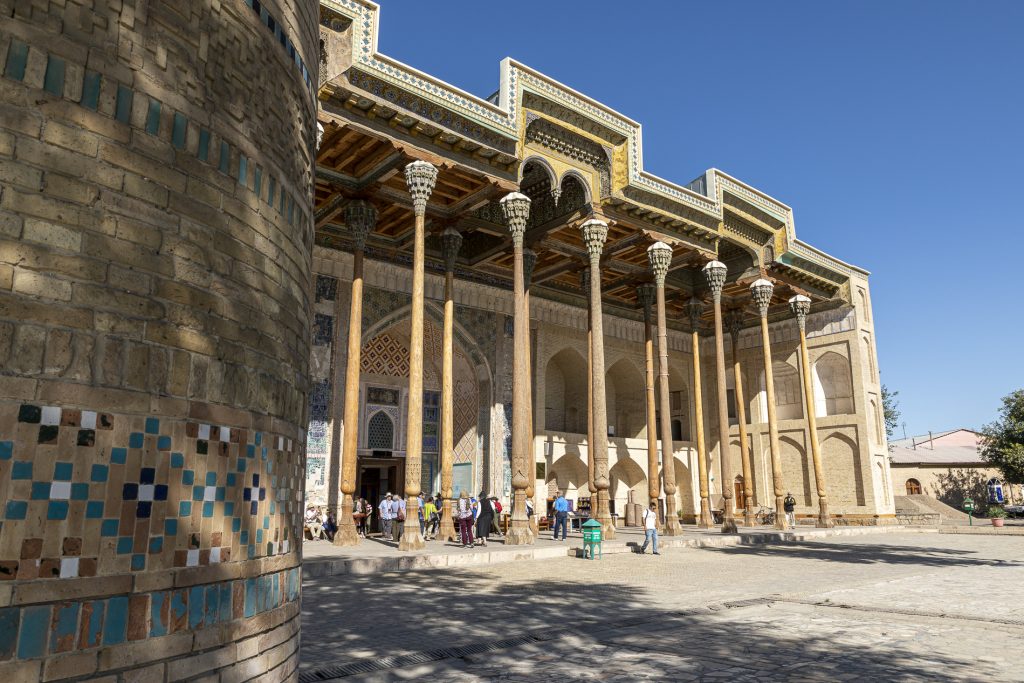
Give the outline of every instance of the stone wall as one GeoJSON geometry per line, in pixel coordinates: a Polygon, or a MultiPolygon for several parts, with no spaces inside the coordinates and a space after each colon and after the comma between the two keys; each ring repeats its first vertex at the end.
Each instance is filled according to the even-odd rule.
{"type": "Polygon", "coordinates": [[[296,678],[300,576],[303,452],[310,337],[311,171],[318,55],[316,2],[295,0],[67,0],[63,2],[0,0],[0,273],[0,651],[0,675],[13,680],[177,680],[203,675],[212,680],[283,680],[296,678]]]}

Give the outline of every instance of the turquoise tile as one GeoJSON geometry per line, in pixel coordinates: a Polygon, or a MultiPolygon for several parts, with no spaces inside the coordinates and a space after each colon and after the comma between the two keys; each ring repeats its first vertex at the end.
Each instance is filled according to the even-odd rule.
{"type": "Polygon", "coordinates": [[[206,586],[204,624],[208,627],[217,623],[219,612],[220,588],[217,584],[213,584],[206,586]]]}
{"type": "Polygon", "coordinates": [[[32,482],[30,497],[31,500],[50,500],[51,482],[32,482]]]}
{"type": "Polygon", "coordinates": [[[128,554],[132,551],[133,543],[133,537],[123,536],[118,538],[116,549],[118,555],[128,554]]]}
{"type": "Polygon", "coordinates": [[[245,580],[244,616],[247,618],[254,616],[257,612],[257,591],[258,579],[250,578],[245,580]]]}
{"type": "Polygon", "coordinates": [[[69,505],[68,501],[60,500],[54,500],[49,502],[47,510],[47,520],[63,520],[67,519],[69,505]]]}
{"type": "Polygon", "coordinates": [[[175,148],[180,150],[185,147],[188,122],[187,118],[179,112],[175,112],[173,119],[172,144],[175,148]]]}
{"type": "Polygon", "coordinates": [[[56,462],[55,464],[53,477],[55,481],[71,481],[73,477],[73,463],[69,462],[56,462]]]}
{"type": "Polygon", "coordinates": [[[33,473],[32,461],[15,461],[12,466],[11,474],[10,476],[12,480],[31,480],[33,473]]]}
{"type": "Polygon", "coordinates": [[[189,628],[193,630],[200,628],[202,626],[204,618],[204,606],[205,586],[195,586],[189,589],[188,601],[189,615],[188,620],[189,628]]]}
{"type": "MultiPolygon", "coordinates": [[[[161,114],[161,102],[151,97],[149,102],[145,127],[146,132],[151,135],[159,135],[161,114]]],[[[156,418],[147,418],[147,425],[150,420],[156,418]]]]}
{"type": "Polygon", "coordinates": [[[62,97],[63,95],[65,76],[65,61],[53,55],[49,55],[48,57],[43,86],[47,92],[58,97],[62,97]]]}
{"type": "Polygon", "coordinates": [[[17,81],[23,81],[27,64],[28,50],[28,45],[16,39],[12,39],[8,52],[5,68],[5,76],[17,81]]]}
{"type": "Polygon", "coordinates": [[[208,501],[203,503],[202,516],[204,518],[212,518],[214,513],[214,501],[208,501]]]}
{"type": "Polygon", "coordinates": [[[151,592],[151,622],[150,637],[158,637],[167,635],[167,625],[162,614],[163,605],[169,594],[163,591],[151,592]]]}
{"type": "Polygon", "coordinates": [[[56,605],[51,632],[50,645],[50,653],[57,653],[61,639],[69,639],[74,644],[78,628],[78,619],[81,602],[69,602],[56,605]]]}
{"type": "Polygon", "coordinates": [[[267,196],[266,201],[270,206],[273,206],[276,188],[276,179],[272,176],[270,176],[268,184],[269,191],[267,196]]]}
{"type": "Polygon", "coordinates": [[[163,542],[163,538],[164,537],[160,536],[150,538],[149,547],[149,554],[156,554],[162,552],[163,542]]]}
{"type": "Polygon", "coordinates": [[[178,452],[172,452],[170,458],[170,466],[173,468],[182,468],[184,464],[184,457],[182,453],[178,452]]]}
{"type": "Polygon", "coordinates": [[[197,155],[200,160],[207,163],[209,159],[209,148],[210,134],[207,129],[200,129],[197,155]]]}
{"type": "Polygon", "coordinates": [[[239,155],[238,178],[238,183],[242,185],[247,185],[248,175],[248,161],[245,155],[241,154],[239,155]]]}
{"type": "Polygon", "coordinates": [[[101,89],[101,75],[96,72],[87,70],[84,75],[82,92],[81,105],[87,108],[95,111],[98,107],[98,100],[101,89]]]}
{"type": "Polygon", "coordinates": [[[88,501],[86,508],[86,518],[91,519],[98,519],[103,517],[104,507],[104,501],[88,501]]]}
{"type": "Polygon", "coordinates": [[[5,514],[5,518],[9,520],[22,520],[26,519],[28,505],[27,501],[8,501],[6,505],[5,514]]]}
{"type": "Polygon", "coordinates": [[[119,448],[111,448],[111,462],[115,464],[120,464],[122,465],[126,463],[127,449],[118,447],[119,448]]]}
{"type": "Polygon", "coordinates": [[[0,609],[0,661],[5,661],[10,659],[16,651],[17,641],[19,631],[21,611],[18,607],[0,609]]]}
{"type": "Polygon", "coordinates": [[[172,443],[171,436],[159,436],[157,440],[157,446],[158,450],[165,451],[170,450],[172,443]]]}
{"type": "Polygon", "coordinates": [[[84,501],[89,499],[89,484],[85,483],[73,483],[71,487],[71,500],[76,501],[84,501]]]}
{"type": "Polygon", "coordinates": [[[220,592],[219,605],[219,621],[223,623],[231,621],[232,615],[232,599],[233,599],[231,582],[223,582],[219,588],[220,592]]]}
{"type": "Polygon", "coordinates": [[[21,625],[18,641],[18,658],[23,660],[42,656],[45,652],[51,617],[51,606],[46,606],[39,606],[27,607],[22,610],[21,625]]]}
{"type": "Polygon", "coordinates": [[[178,520],[173,518],[165,519],[164,526],[164,532],[166,536],[173,536],[177,534],[178,524],[178,520]]]}
{"type": "Polygon", "coordinates": [[[115,108],[115,118],[119,121],[126,124],[130,123],[132,104],[132,91],[124,85],[118,84],[115,108]]]}
{"type": "Polygon", "coordinates": [[[129,600],[125,595],[107,599],[106,612],[106,617],[104,621],[103,638],[103,646],[116,645],[125,641],[127,628],[129,600]]]}
{"type": "Polygon", "coordinates": [[[144,434],[137,432],[132,432],[129,437],[129,448],[142,448],[144,445],[144,434]]]}
{"type": "Polygon", "coordinates": [[[148,417],[145,421],[145,431],[147,434],[151,434],[155,435],[159,433],[160,423],[160,419],[153,417],[148,417]]]}
{"type": "Polygon", "coordinates": [[[229,174],[230,166],[230,148],[227,142],[222,141],[220,148],[219,171],[225,175],[229,174]]]}
{"type": "Polygon", "coordinates": [[[217,476],[217,472],[208,471],[206,477],[206,486],[212,486],[216,485],[217,476]]]}
{"type": "Polygon", "coordinates": [[[130,567],[131,571],[141,571],[145,569],[146,559],[144,554],[133,554],[131,558],[131,562],[130,567]]]}
{"type": "Polygon", "coordinates": [[[109,468],[107,465],[97,464],[93,464],[91,470],[91,481],[96,482],[105,482],[108,480],[109,472],[109,468]]]}
{"type": "Polygon", "coordinates": [[[190,486],[194,484],[194,478],[195,472],[192,470],[183,470],[181,480],[183,485],[190,486]]]}
{"type": "Polygon", "coordinates": [[[262,186],[262,167],[256,166],[254,173],[254,192],[258,198],[261,194],[262,186]]]}
{"type": "Polygon", "coordinates": [[[91,612],[87,627],[83,620],[82,629],[82,634],[86,639],[87,647],[95,647],[100,644],[102,637],[102,629],[104,620],[106,601],[102,600],[95,600],[87,603],[91,606],[91,612]]]}
{"type": "Polygon", "coordinates": [[[101,536],[106,537],[112,537],[117,535],[119,526],[119,519],[104,519],[101,525],[101,536]]]}
{"type": "Polygon", "coordinates": [[[241,530],[241,519],[237,517],[232,519],[232,532],[237,533],[241,530]]]}
{"type": "Polygon", "coordinates": [[[0,460],[11,460],[13,456],[13,441],[0,441],[0,460]]]}
{"type": "Polygon", "coordinates": [[[191,501],[179,501],[179,508],[178,517],[187,517],[191,515],[191,501]]]}
{"type": "Polygon", "coordinates": [[[170,618],[172,622],[180,621],[186,614],[188,607],[188,592],[184,590],[176,590],[171,593],[170,612],[170,618]]]}

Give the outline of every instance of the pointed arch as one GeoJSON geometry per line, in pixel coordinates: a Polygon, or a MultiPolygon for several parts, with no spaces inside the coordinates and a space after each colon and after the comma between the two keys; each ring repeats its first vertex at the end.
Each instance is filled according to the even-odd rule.
{"type": "Polygon", "coordinates": [[[826,481],[830,490],[828,496],[838,504],[862,506],[866,505],[866,498],[863,465],[858,444],[847,434],[840,432],[832,432],[821,443],[826,481]],[[852,488],[846,477],[838,478],[837,473],[852,473],[852,488]]]}
{"type": "Polygon", "coordinates": [[[552,356],[545,367],[545,395],[544,399],[545,419],[545,430],[550,431],[579,434],[586,434],[587,376],[585,359],[574,347],[565,347],[552,356]]]}
{"type": "Polygon", "coordinates": [[[816,416],[820,417],[843,414],[850,414],[854,412],[852,379],[848,359],[833,351],[822,354],[815,362],[812,371],[812,379],[816,416]]]}
{"type": "Polygon", "coordinates": [[[646,425],[646,413],[645,378],[631,359],[621,358],[612,365],[606,373],[606,406],[609,427],[614,428],[614,436],[625,438],[639,438],[646,425]]]}

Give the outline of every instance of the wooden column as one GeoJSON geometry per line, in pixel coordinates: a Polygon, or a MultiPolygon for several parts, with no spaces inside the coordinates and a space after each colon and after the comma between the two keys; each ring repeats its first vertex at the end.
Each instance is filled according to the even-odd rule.
{"type": "Polygon", "coordinates": [[[354,239],[353,258],[353,276],[351,289],[346,364],[341,479],[342,502],[337,516],[338,528],[333,544],[341,546],[355,546],[360,542],[353,517],[354,495],[357,469],[358,423],[360,387],[361,324],[363,289],[363,266],[365,242],[376,222],[377,212],[373,205],[363,200],[354,200],[349,202],[344,211],[344,220],[354,239]]]}
{"type": "Polygon", "coordinates": [[[770,339],[767,318],[773,291],[773,283],[765,279],[759,279],[752,284],[750,288],[754,301],[758,308],[759,313],[762,342],[769,440],[776,514],[774,527],[782,531],[787,528],[783,507],[785,487],[782,470],[777,421],[770,339]]]}
{"type": "Polygon", "coordinates": [[[648,465],[648,492],[649,502],[657,502],[660,497],[661,486],[658,474],[658,456],[656,414],[654,360],[653,355],[653,319],[652,310],[656,297],[656,289],[653,284],[647,283],[637,287],[637,298],[643,308],[644,318],[646,410],[648,465]]]}
{"type": "Polygon", "coordinates": [[[598,219],[590,219],[582,224],[581,229],[590,260],[590,303],[592,372],[590,382],[592,386],[593,402],[593,440],[594,484],[596,488],[596,520],[601,523],[603,539],[615,539],[616,530],[610,514],[609,501],[609,475],[608,460],[604,354],[603,349],[603,328],[601,290],[600,259],[608,230],[607,223],[598,219]]]}
{"type": "Polygon", "coordinates": [[[590,271],[586,266],[580,273],[580,286],[587,300],[587,385],[587,456],[588,478],[588,494],[593,497],[596,493],[594,456],[593,401],[593,385],[589,378],[593,376],[592,357],[592,340],[593,336],[592,325],[590,288],[590,271]]]}
{"type": "Polygon", "coordinates": [[[423,161],[414,161],[405,167],[405,175],[409,192],[412,197],[415,218],[410,325],[411,329],[410,339],[409,387],[406,432],[405,493],[407,500],[406,517],[398,549],[405,551],[421,549],[425,546],[418,520],[418,512],[422,462],[423,372],[424,263],[425,259],[425,216],[426,204],[436,182],[437,170],[433,165],[423,161]]]}
{"type": "Polygon", "coordinates": [[[527,353],[529,329],[529,314],[526,305],[523,271],[523,240],[530,207],[530,199],[524,195],[514,192],[502,198],[501,205],[512,235],[514,254],[514,325],[513,380],[512,472],[513,501],[510,527],[505,542],[509,545],[531,544],[535,541],[526,513],[526,493],[529,482],[527,472],[529,460],[528,451],[530,434],[529,417],[529,385],[524,380],[529,360],[527,353]]]}
{"type": "Polygon", "coordinates": [[[662,484],[665,495],[665,536],[679,535],[682,531],[678,516],[676,492],[677,488],[674,467],[674,445],[672,437],[670,411],[668,350],[667,343],[667,328],[665,306],[665,280],[672,257],[672,248],[665,243],[657,242],[648,247],[648,257],[655,280],[659,363],[659,374],[658,395],[660,410],[662,462],[662,484]]]}
{"type": "Polygon", "coordinates": [[[703,397],[702,392],[699,327],[704,305],[699,298],[692,297],[686,305],[691,327],[692,367],[695,424],[700,500],[700,510],[697,522],[699,528],[711,529],[714,525],[710,502],[709,465],[704,428],[703,397]]]}
{"type": "Polygon", "coordinates": [[[713,297],[716,362],[716,373],[720,446],[720,474],[722,479],[723,513],[722,533],[737,533],[733,503],[733,490],[734,478],[730,454],[728,408],[724,351],[723,327],[721,301],[721,295],[726,275],[726,266],[718,261],[710,261],[703,270],[713,297]]]}
{"type": "Polygon", "coordinates": [[[743,325],[743,314],[741,309],[734,309],[727,314],[725,321],[730,333],[733,365],[734,383],[734,390],[740,445],[741,467],[744,480],[744,506],[743,525],[747,527],[755,527],[754,508],[753,472],[746,425],[746,410],[738,348],[739,335],[743,325]]]}
{"type": "Polygon", "coordinates": [[[806,319],[810,309],[810,299],[802,295],[798,295],[791,298],[789,302],[791,309],[797,318],[800,338],[800,350],[803,378],[803,389],[806,414],[819,506],[819,513],[816,523],[816,527],[827,528],[832,527],[833,523],[828,512],[825,477],[821,461],[820,448],[816,425],[816,414],[805,329],[806,319]]]}
{"type": "Polygon", "coordinates": [[[453,422],[453,332],[454,314],[453,291],[455,262],[462,242],[461,234],[452,227],[447,227],[441,237],[445,274],[442,371],[441,445],[441,457],[440,464],[442,505],[439,535],[443,541],[455,541],[457,536],[452,517],[453,471],[454,445],[453,422]]]}
{"type": "MultiPolygon", "coordinates": [[[[524,309],[527,313],[526,375],[527,391],[528,400],[527,404],[528,446],[529,468],[527,473],[528,481],[526,493],[527,498],[533,501],[535,511],[537,507],[535,496],[536,492],[536,460],[534,432],[534,403],[535,399],[532,386],[534,368],[532,364],[532,336],[529,317],[530,303],[530,288],[533,270],[537,260],[537,254],[531,249],[523,249],[524,309]]],[[[539,532],[538,520],[539,516],[535,514],[533,518],[529,520],[532,533],[536,536],[539,532]]]]}

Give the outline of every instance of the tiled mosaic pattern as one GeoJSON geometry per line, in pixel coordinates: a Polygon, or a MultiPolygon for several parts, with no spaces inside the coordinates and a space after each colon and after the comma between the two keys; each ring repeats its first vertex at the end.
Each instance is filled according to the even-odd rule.
{"type": "Polygon", "coordinates": [[[252,617],[298,599],[301,585],[300,568],[251,578],[163,591],[114,596],[109,598],[0,609],[0,661],[37,658],[71,651],[110,646],[164,636],[186,630],[194,631],[213,627],[239,619],[252,617]]]}
{"type": "Polygon", "coordinates": [[[92,576],[213,564],[291,552],[299,528],[303,481],[300,456],[291,440],[268,433],[207,424],[65,409],[54,406],[10,404],[0,407],[0,565],[0,580],[92,576]]]}

